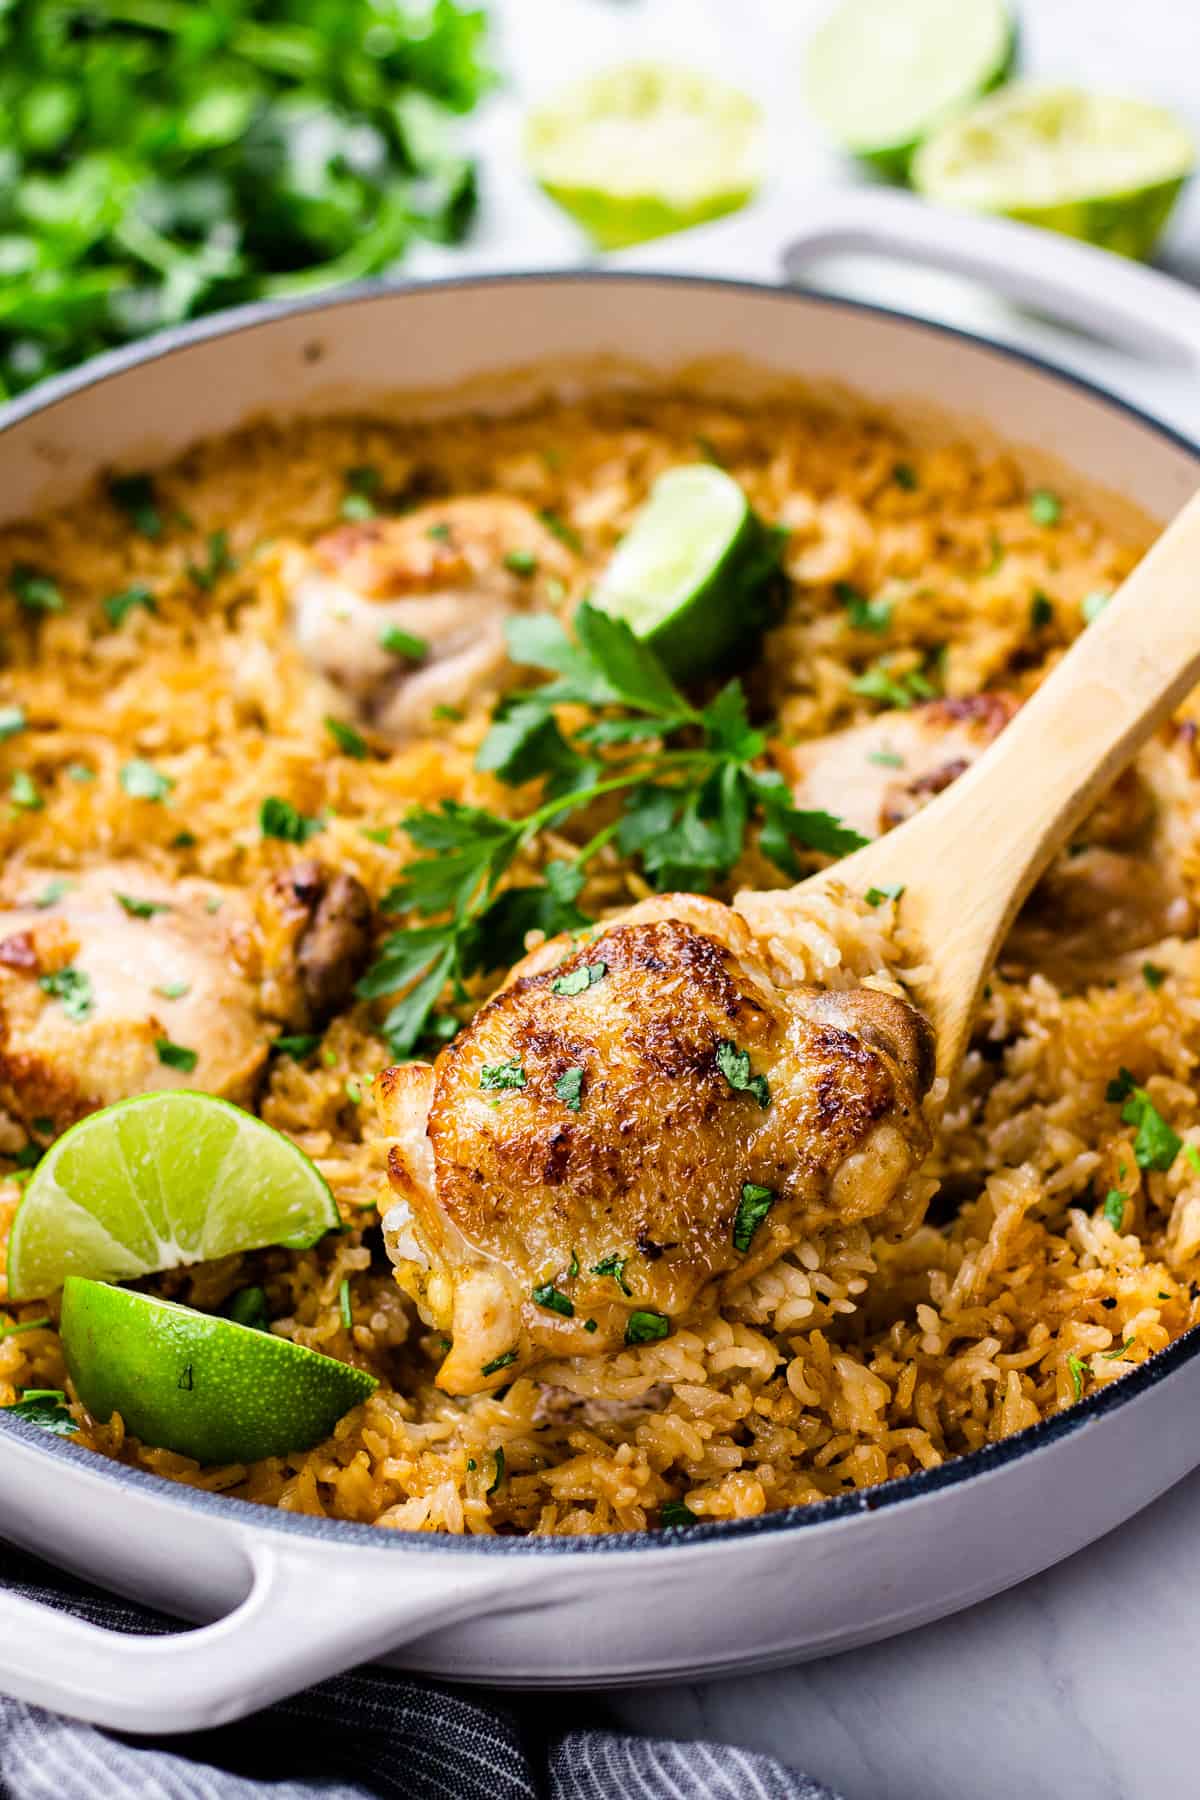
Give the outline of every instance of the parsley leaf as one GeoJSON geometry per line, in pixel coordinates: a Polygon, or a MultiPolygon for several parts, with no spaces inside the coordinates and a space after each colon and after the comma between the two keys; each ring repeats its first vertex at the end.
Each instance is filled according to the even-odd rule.
{"type": "Polygon", "coordinates": [[[131,896],[114,890],[114,896],[126,914],[132,917],[144,920],[150,919],[157,914],[173,910],[170,903],[156,902],[131,896]]]}
{"type": "Polygon", "coordinates": [[[381,648],[388,653],[418,663],[424,660],[430,654],[428,641],[393,624],[386,626],[380,631],[378,641],[381,648]]]}
{"type": "Polygon", "coordinates": [[[277,796],[268,796],[262,802],[260,808],[260,829],[264,837],[270,837],[298,845],[303,845],[323,830],[323,823],[319,820],[301,814],[291,802],[277,796]]]}
{"type": "Polygon", "coordinates": [[[84,971],[69,965],[57,970],[39,976],[39,988],[48,995],[61,1001],[65,1015],[75,1022],[82,1022],[93,1012],[94,998],[90,976],[84,971]]]}
{"type": "Polygon", "coordinates": [[[555,1083],[554,1091],[557,1099],[574,1112],[580,1111],[582,1102],[582,1090],[585,1071],[580,1065],[566,1069],[555,1083]]]}
{"type": "Polygon", "coordinates": [[[351,725],[332,716],[326,716],[324,721],[325,727],[340,751],[356,760],[364,760],[368,754],[366,742],[360,733],[351,725]]]}
{"type": "Polygon", "coordinates": [[[607,972],[607,964],[600,961],[590,964],[580,964],[574,969],[556,978],[552,983],[552,990],[555,994],[571,997],[578,995],[604,978],[607,972]]]}
{"type": "Polygon", "coordinates": [[[135,757],[124,764],[120,771],[120,783],[125,792],[132,797],[157,802],[164,801],[175,785],[174,780],[160,771],[148,761],[135,757]]]}
{"type": "Polygon", "coordinates": [[[185,1046],[177,1044],[166,1038],[157,1038],[155,1042],[156,1052],[160,1063],[188,1074],[194,1070],[198,1061],[198,1052],[185,1046]]]}
{"type": "Polygon", "coordinates": [[[0,741],[5,741],[23,731],[27,722],[24,709],[18,704],[0,706],[0,741]]]}
{"type": "Polygon", "coordinates": [[[591,1272],[604,1277],[611,1277],[626,1296],[631,1296],[632,1291],[626,1282],[624,1273],[628,1257],[615,1253],[611,1253],[593,1266],[591,1272]]]}
{"type": "Polygon", "coordinates": [[[1115,1231],[1121,1231],[1127,1202],[1127,1196],[1118,1189],[1110,1189],[1106,1196],[1103,1207],[1103,1217],[1115,1231]]]}
{"type": "Polygon", "coordinates": [[[699,1522],[698,1517],[682,1500],[667,1500],[660,1506],[660,1523],[666,1529],[685,1527],[699,1522]]]}
{"type": "Polygon", "coordinates": [[[24,1389],[18,1401],[3,1409],[10,1412],[13,1416],[54,1434],[66,1436],[75,1434],[79,1429],[68,1408],[65,1394],[62,1390],[24,1389]]]}
{"type": "Polygon", "coordinates": [[[151,591],[142,584],[135,584],[126,589],[106,596],[102,602],[103,609],[111,625],[118,628],[135,608],[142,608],[151,613],[157,612],[157,603],[151,591]]]}
{"type": "Polygon", "coordinates": [[[9,798],[13,806],[21,810],[30,811],[41,811],[45,804],[44,798],[32,777],[25,770],[16,770],[10,780],[9,798]]]}
{"type": "Polygon", "coordinates": [[[1056,494],[1047,489],[1038,489],[1031,494],[1029,502],[1029,514],[1033,522],[1040,526],[1053,526],[1059,522],[1062,512],[1062,502],[1056,494]]]}
{"type": "Polygon", "coordinates": [[[531,1298],[535,1304],[569,1318],[574,1316],[575,1308],[569,1297],[550,1282],[532,1289],[531,1298]]]}
{"type": "Polygon", "coordinates": [[[62,593],[52,578],[26,563],[18,563],[12,568],[9,579],[9,589],[24,610],[34,613],[60,612],[64,609],[65,603],[62,593]]]}
{"type": "Polygon", "coordinates": [[[739,1048],[729,1040],[721,1040],[717,1046],[715,1059],[718,1068],[732,1089],[750,1093],[765,1111],[771,1103],[767,1078],[761,1075],[751,1076],[751,1060],[749,1052],[739,1048]]]}
{"type": "Polygon", "coordinates": [[[234,570],[237,566],[228,548],[228,534],[223,528],[209,534],[206,544],[206,557],[202,565],[191,561],[188,565],[188,573],[194,584],[205,591],[211,591],[221,576],[234,570]]]}
{"type": "Polygon", "coordinates": [[[732,1232],[732,1239],[735,1249],[743,1255],[749,1251],[754,1235],[774,1204],[776,1196],[772,1189],[749,1183],[743,1185],[740,1200],[735,1214],[732,1232]]]}
{"type": "Polygon", "coordinates": [[[1105,1096],[1111,1103],[1123,1102],[1121,1116],[1123,1122],[1137,1127],[1134,1149],[1135,1160],[1140,1168],[1164,1171],[1171,1167],[1184,1142],[1157,1109],[1146,1090],[1136,1085],[1128,1070],[1122,1068],[1117,1078],[1108,1085],[1105,1096]]]}
{"type": "Polygon", "coordinates": [[[902,896],[905,890],[905,884],[895,883],[877,887],[873,886],[867,889],[864,898],[869,907],[876,908],[887,901],[898,901],[902,896]]]}
{"type": "Polygon", "coordinates": [[[156,539],[162,535],[163,523],[156,496],[152,477],[144,472],[110,478],[108,485],[108,495],[114,505],[123,511],[136,531],[147,538],[156,539]]]}
{"type": "Polygon", "coordinates": [[[479,1086],[485,1091],[524,1089],[528,1080],[523,1066],[519,1061],[511,1060],[496,1064],[482,1065],[479,1086]]]}
{"type": "Polygon", "coordinates": [[[670,1333],[670,1321],[665,1315],[653,1310],[635,1310],[630,1313],[626,1323],[624,1338],[627,1345],[638,1345],[665,1339],[670,1333]]]}
{"type": "Polygon", "coordinates": [[[885,598],[868,598],[848,582],[840,581],[835,584],[835,596],[846,607],[850,625],[855,630],[883,634],[891,627],[893,603],[885,598]]]}

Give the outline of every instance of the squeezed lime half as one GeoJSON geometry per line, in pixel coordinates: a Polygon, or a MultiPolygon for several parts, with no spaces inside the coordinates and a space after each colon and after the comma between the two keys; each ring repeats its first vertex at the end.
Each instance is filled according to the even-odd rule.
{"type": "Polygon", "coordinates": [[[893,179],[904,179],[916,146],[949,116],[1006,80],[1015,62],[1017,35],[1012,15],[1004,0],[843,0],[811,39],[806,62],[807,96],[814,113],[837,144],[893,179]]]}
{"type": "Polygon", "coordinates": [[[1168,111],[1142,102],[1087,93],[1074,88],[1017,85],[991,97],[944,126],[919,150],[913,165],[914,186],[931,200],[950,206],[1000,214],[1057,231],[1132,257],[1149,255],[1194,164],[1197,150],[1190,134],[1168,111]]]}
{"type": "Polygon", "coordinates": [[[15,1218],[8,1249],[9,1297],[21,1299],[53,1293],[73,1274],[104,1280],[122,1280],[290,1240],[309,1241],[340,1223],[336,1203],[323,1176],[291,1140],[229,1102],[198,1092],[173,1090],[132,1097],[86,1117],[56,1141],[38,1164],[15,1218]]]}
{"type": "Polygon", "coordinates": [[[145,1294],[69,1276],[64,1287],[60,1330],[67,1366],[81,1401],[101,1424],[119,1412],[127,1430],[149,1445],[173,1450],[204,1463],[242,1463],[310,1448],[327,1437],[339,1418],[370,1395],[378,1384],[368,1373],[268,1333],[145,1294]]]}
{"type": "Polygon", "coordinates": [[[766,620],[761,600],[765,581],[776,561],[773,536],[753,512],[739,483],[714,464],[695,464],[667,471],[655,483],[649,498],[615,552],[591,599],[594,606],[624,620],[678,679],[720,670],[725,660],[757,636],[766,620]]]}
{"type": "Polygon", "coordinates": [[[583,226],[600,248],[613,249],[652,239],[739,209],[753,196],[761,177],[761,111],[754,101],[735,88],[697,72],[651,63],[624,65],[570,86],[528,117],[524,140],[527,162],[542,188],[583,226]]]}

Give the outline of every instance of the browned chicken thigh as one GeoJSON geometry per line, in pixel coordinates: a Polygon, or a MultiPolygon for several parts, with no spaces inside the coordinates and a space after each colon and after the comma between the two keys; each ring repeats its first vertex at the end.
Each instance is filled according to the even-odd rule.
{"type": "Polygon", "coordinates": [[[377,1086],[399,1204],[385,1216],[385,1238],[401,1279],[430,1321],[453,1339],[437,1380],[449,1393],[473,1394],[544,1358],[586,1354],[664,1337],[714,1279],[745,1276],[777,1257],[799,1231],[884,1214],[930,1146],[921,1102],[932,1078],[932,1039],[923,1017],[901,1000],[876,989],[782,991],[758,961],[747,925],[730,907],[686,895],[652,901],[573,950],[561,940],[535,951],[433,1065],[412,1064],[385,1071],[377,1086]]]}

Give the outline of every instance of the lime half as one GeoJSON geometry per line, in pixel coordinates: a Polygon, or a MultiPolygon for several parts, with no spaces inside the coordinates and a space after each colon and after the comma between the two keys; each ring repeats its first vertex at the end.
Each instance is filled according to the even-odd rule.
{"type": "Polygon", "coordinates": [[[670,470],[658,478],[647,501],[614,554],[592,598],[593,606],[625,621],[637,637],[650,646],[673,675],[682,679],[720,670],[725,659],[759,635],[767,619],[763,590],[778,561],[778,538],[758,521],[737,481],[715,465],[699,464],[670,470]]]}
{"type": "Polygon", "coordinates": [[[806,67],[808,100],[829,135],[843,148],[893,179],[904,179],[916,144],[948,117],[1008,78],[1016,56],[1016,30],[1005,0],[843,0],[810,42],[806,67]]]}
{"type": "Polygon", "coordinates": [[[913,166],[914,185],[929,198],[946,205],[1000,214],[1048,228],[1135,258],[1150,252],[1196,159],[1193,138],[1173,116],[1156,106],[1125,99],[1088,94],[1075,89],[1015,86],[987,99],[937,133],[920,149],[913,166]]]}
{"type": "Polygon", "coordinates": [[[539,184],[607,250],[634,244],[737,210],[751,198],[761,178],[761,113],[757,105],[740,91],[698,73],[654,64],[630,64],[575,84],[529,116],[525,133],[525,156],[539,184]]]}
{"type": "Polygon", "coordinates": [[[81,1401],[102,1424],[119,1411],[127,1430],[147,1444],[176,1451],[204,1463],[241,1463],[309,1448],[325,1439],[339,1418],[370,1395],[378,1384],[368,1373],[265,1332],[145,1294],[72,1277],[65,1282],[60,1329],[67,1365],[81,1401]]]}
{"type": "Polygon", "coordinates": [[[293,1239],[308,1238],[337,1226],[340,1218],[329,1187],[313,1164],[289,1139],[229,1102],[201,1093],[174,1090],[133,1097],[86,1117],[57,1140],[38,1164],[15,1218],[8,1249],[9,1297],[21,1299],[53,1293],[71,1273],[118,1281],[293,1239]]]}

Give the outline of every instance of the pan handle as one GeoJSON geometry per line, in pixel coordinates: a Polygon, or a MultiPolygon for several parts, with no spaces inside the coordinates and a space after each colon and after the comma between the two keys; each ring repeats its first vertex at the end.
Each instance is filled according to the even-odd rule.
{"type": "Polygon", "coordinates": [[[0,1591],[0,1690],[28,1702],[125,1732],[155,1734],[195,1731],[238,1719],[347,1667],[372,1659],[436,1628],[473,1616],[502,1591],[512,1596],[516,1571],[431,1553],[393,1560],[393,1570],[381,1568],[381,1557],[369,1552],[256,1540],[246,1546],[249,1586],[236,1609],[211,1624],[167,1635],[132,1635],[103,1628],[9,1591],[0,1591]]]}
{"type": "Polygon", "coordinates": [[[605,259],[618,267],[796,281],[807,265],[825,257],[855,252],[882,255],[974,279],[1010,299],[1147,357],[1200,369],[1200,296],[1182,283],[1133,261],[1058,234],[1005,219],[943,210],[913,196],[882,188],[779,189],[741,214],[605,259]]]}

